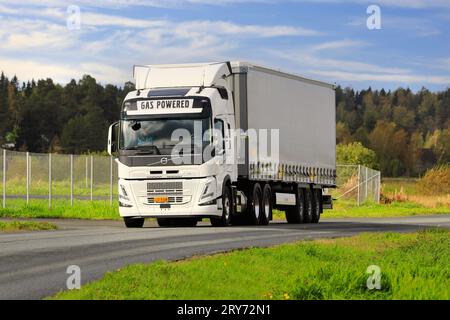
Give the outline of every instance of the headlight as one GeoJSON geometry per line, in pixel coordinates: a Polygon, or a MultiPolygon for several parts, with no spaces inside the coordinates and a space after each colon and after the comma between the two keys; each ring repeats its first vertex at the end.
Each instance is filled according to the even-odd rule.
{"type": "Polygon", "coordinates": [[[210,180],[206,182],[200,197],[200,201],[201,201],[208,198],[214,197],[216,190],[216,181],[214,178],[210,178],[210,180]]]}
{"type": "Polygon", "coordinates": [[[120,186],[119,199],[123,199],[124,200],[129,201],[128,193],[127,192],[125,187],[121,184],[118,186],[120,186]]]}

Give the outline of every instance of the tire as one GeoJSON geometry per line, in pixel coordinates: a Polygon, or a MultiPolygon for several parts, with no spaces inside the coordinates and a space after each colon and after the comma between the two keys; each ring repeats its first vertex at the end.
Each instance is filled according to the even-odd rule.
{"type": "Polygon", "coordinates": [[[305,218],[305,201],[304,190],[299,188],[298,192],[296,205],[294,206],[289,207],[285,212],[286,212],[286,219],[289,224],[299,224],[304,222],[305,218]]]}
{"type": "Polygon", "coordinates": [[[322,194],[321,189],[314,189],[313,192],[313,211],[311,223],[318,223],[320,219],[321,209],[321,196],[322,194]]]}
{"type": "Polygon", "coordinates": [[[225,186],[223,190],[222,199],[222,216],[219,218],[212,218],[210,219],[211,223],[212,226],[217,227],[225,227],[230,225],[230,221],[232,216],[234,213],[233,207],[234,209],[232,194],[231,187],[227,186],[225,186]]]}
{"type": "Polygon", "coordinates": [[[272,205],[273,207],[272,198],[272,193],[271,188],[269,184],[266,184],[263,189],[262,196],[262,200],[261,213],[259,223],[261,225],[268,225],[272,215],[272,205]]]}
{"type": "Polygon", "coordinates": [[[124,218],[124,222],[127,228],[142,228],[144,224],[145,220],[144,218],[124,218]]]}
{"type": "Polygon", "coordinates": [[[249,198],[249,204],[247,212],[247,216],[250,224],[253,225],[257,225],[260,223],[260,219],[262,212],[262,191],[261,187],[259,183],[255,183],[253,186],[252,190],[251,195],[249,198]]]}
{"type": "Polygon", "coordinates": [[[311,223],[313,219],[314,210],[313,203],[313,196],[312,192],[310,188],[306,188],[308,189],[304,189],[305,201],[305,210],[304,223],[311,223]]]}

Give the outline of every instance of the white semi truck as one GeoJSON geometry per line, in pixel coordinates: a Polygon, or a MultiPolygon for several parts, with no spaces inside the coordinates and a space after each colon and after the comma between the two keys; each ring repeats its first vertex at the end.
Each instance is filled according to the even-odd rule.
{"type": "Polygon", "coordinates": [[[108,140],[108,152],[117,158],[119,182],[119,210],[127,227],[138,228],[143,226],[145,218],[157,218],[159,226],[194,226],[202,219],[209,218],[213,226],[226,226],[240,223],[267,225],[272,218],[273,209],[285,211],[287,223],[318,223],[323,209],[332,207],[332,200],[327,190],[336,186],[335,139],[335,89],[334,85],[244,62],[134,66],[136,90],[128,94],[124,100],[119,122],[110,126],[108,140]]]}

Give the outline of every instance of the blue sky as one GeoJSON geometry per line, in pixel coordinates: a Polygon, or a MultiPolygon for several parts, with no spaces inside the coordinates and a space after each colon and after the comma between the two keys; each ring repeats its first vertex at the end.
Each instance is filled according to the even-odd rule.
{"type": "Polygon", "coordinates": [[[243,60],[270,66],[305,76],[359,89],[368,87],[394,89],[400,86],[417,90],[424,86],[433,90],[442,90],[450,87],[450,0],[382,0],[378,1],[358,0],[288,0],[284,1],[266,0],[107,0],[101,1],[87,0],[79,1],[33,0],[26,1],[0,0],[0,68],[9,76],[16,74],[22,81],[33,78],[52,77],[61,84],[90,73],[101,82],[121,85],[132,78],[132,65],[143,64],[243,60]],[[367,7],[373,4],[378,5],[381,11],[381,30],[368,30],[366,22],[368,18],[367,7]],[[77,21],[66,11],[71,4],[80,8],[79,28],[67,28],[67,21],[77,21]]]}

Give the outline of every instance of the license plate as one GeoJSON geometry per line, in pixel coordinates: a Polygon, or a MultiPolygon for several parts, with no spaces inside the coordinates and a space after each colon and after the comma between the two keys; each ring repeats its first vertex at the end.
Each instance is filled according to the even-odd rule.
{"type": "Polygon", "coordinates": [[[155,203],[168,203],[169,201],[168,197],[155,197],[155,203]]]}

